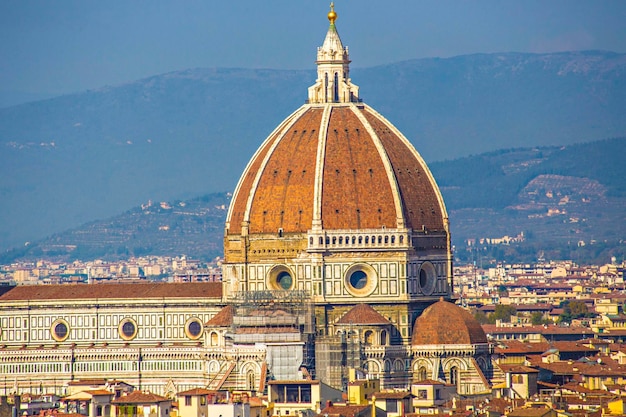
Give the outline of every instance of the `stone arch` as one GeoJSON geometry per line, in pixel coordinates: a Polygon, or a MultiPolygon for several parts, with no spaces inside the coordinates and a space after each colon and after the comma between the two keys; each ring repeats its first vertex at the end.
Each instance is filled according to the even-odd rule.
{"type": "Polygon", "coordinates": [[[374,360],[368,360],[365,364],[365,369],[367,369],[368,373],[371,374],[375,374],[380,372],[381,370],[381,365],[378,361],[374,360]]]}
{"type": "Polygon", "coordinates": [[[245,382],[246,390],[251,391],[256,391],[258,388],[257,380],[260,375],[260,367],[256,362],[248,361],[242,365],[240,372],[240,376],[245,382]]]}
{"type": "Polygon", "coordinates": [[[445,372],[449,372],[450,368],[451,368],[455,366],[460,369],[458,370],[467,371],[468,367],[467,362],[461,359],[452,357],[454,358],[449,358],[445,359],[442,363],[442,367],[445,372]]]}
{"type": "Polygon", "coordinates": [[[393,364],[393,371],[396,372],[400,372],[405,371],[405,365],[404,361],[400,359],[396,359],[393,364]]]}
{"type": "Polygon", "coordinates": [[[479,367],[483,373],[489,370],[489,365],[485,357],[484,356],[480,356],[476,358],[476,361],[479,367]]]}
{"type": "Polygon", "coordinates": [[[387,372],[391,372],[392,366],[391,360],[387,359],[385,360],[384,361],[384,372],[389,373],[387,372]]]}

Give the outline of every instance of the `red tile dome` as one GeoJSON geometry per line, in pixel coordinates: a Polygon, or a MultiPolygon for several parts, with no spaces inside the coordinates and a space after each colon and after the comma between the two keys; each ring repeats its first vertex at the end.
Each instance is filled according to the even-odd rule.
{"type": "Polygon", "coordinates": [[[412,346],[435,345],[483,344],[487,342],[487,338],[481,326],[467,310],[450,302],[440,299],[441,300],[427,307],[416,321],[413,329],[412,346]]]}
{"type": "Polygon", "coordinates": [[[306,104],[285,120],[258,150],[249,163],[237,187],[227,219],[227,234],[242,234],[242,225],[248,225],[250,234],[276,233],[279,229],[286,233],[304,233],[318,223],[324,230],[345,229],[411,228],[415,230],[444,231],[447,216],[440,192],[424,161],[405,137],[388,121],[368,106],[358,103],[306,104]]]}

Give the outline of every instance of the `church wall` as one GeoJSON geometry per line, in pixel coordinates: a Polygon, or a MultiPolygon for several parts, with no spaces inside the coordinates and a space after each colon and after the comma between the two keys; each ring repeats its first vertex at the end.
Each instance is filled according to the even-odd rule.
{"type": "Polygon", "coordinates": [[[186,341],[199,339],[200,335],[189,331],[191,322],[197,323],[192,329],[201,329],[204,323],[220,310],[215,301],[194,300],[182,301],[178,299],[164,306],[163,301],[145,300],[100,300],[95,303],[91,300],[71,300],[50,302],[46,300],[25,302],[19,301],[0,304],[0,343],[9,346],[22,345],[72,343],[81,345],[107,343],[153,343],[157,340],[164,343],[186,341]],[[134,331],[124,334],[121,328],[126,322],[130,322],[129,328],[134,327],[134,331]],[[65,330],[67,334],[55,334],[65,330]]]}

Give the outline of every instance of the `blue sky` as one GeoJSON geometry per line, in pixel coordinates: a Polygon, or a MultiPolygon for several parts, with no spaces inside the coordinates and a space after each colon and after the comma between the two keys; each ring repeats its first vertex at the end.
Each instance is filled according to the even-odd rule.
{"type": "MultiPolygon", "coordinates": [[[[297,69],[314,68],[315,48],[321,44],[328,25],[326,18],[329,2],[318,0],[165,1],[159,0],[120,0],[104,1],[82,0],[0,0],[0,93],[10,91],[39,94],[62,94],[116,84],[170,71],[196,67],[231,67],[297,69]]],[[[483,52],[548,52],[570,50],[600,49],[626,53],[626,0],[472,0],[399,0],[393,1],[353,0],[337,0],[335,4],[338,15],[337,27],[344,42],[350,49],[353,66],[364,67],[423,57],[442,57],[483,52]]]]}

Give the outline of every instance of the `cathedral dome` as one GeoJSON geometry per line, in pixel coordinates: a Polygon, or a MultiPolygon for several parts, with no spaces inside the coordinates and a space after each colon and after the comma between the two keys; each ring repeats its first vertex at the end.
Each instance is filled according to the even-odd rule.
{"type": "Polygon", "coordinates": [[[416,321],[413,329],[412,346],[435,345],[483,344],[487,343],[487,338],[481,326],[467,310],[450,302],[441,300],[427,307],[416,321]]]}
{"type": "Polygon", "coordinates": [[[317,52],[318,77],[315,84],[309,88],[307,102],[283,121],[259,148],[247,166],[235,191],[226,222],[226,235],[306,233],[311,230],[339,230],[394,229],[447,233],[447,215],[441,194],[425,162],[409,141],[385,118],[359,99],[359,89],[349,78],[349,55],[337,32],[333,16],[324,42],[317,52]]]}
{"type": "Polygon", "coordinates": [[[453,285],[451,249],[448,218],[441,193],[424,160],[405,136],[390,122],[361,100],[359,87],[349,78],[349,49],[343,45],[335,24],[336,14],[331,14],[329,27],[323,43],[317,50],[317,79],[309,88],[306,102],[280,123],[259,147],[247,165],[233,194],[225,224],[223,278],[225,299],[250,291],[302,291],[320,303],[346,304],[376,300],[386,303],[406,302],[415,312],[424,309],[419,303],[432,303],[442,295],[449,299],[453,285]]]}
{"type": "Polygon", "coordinates": [[[432,231],[444,231],[446,213],[440,193],[426,165],[415,149],[393,125],[368,106],[358,103],[334,103],[330,105],[305,105],[285,120],[258,150],[250,162],[238,185],[227,221],[229,234],[242,234],[242,226],[248,226],[248,233],[303,233],[317,225],[324,229],[351,229],[407,228],[432,231]]]}

